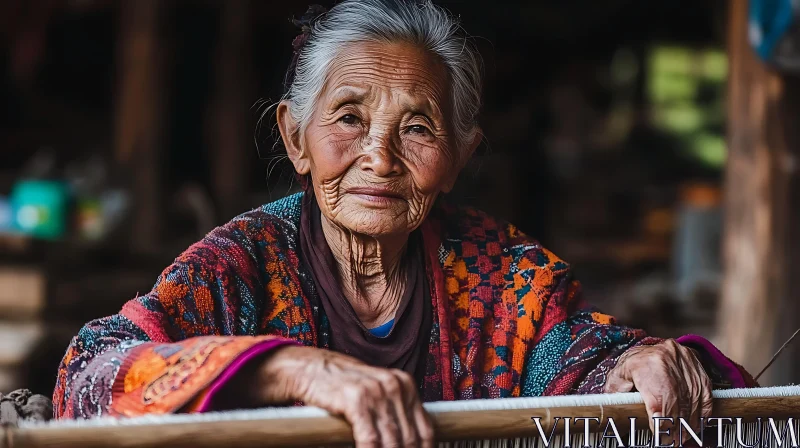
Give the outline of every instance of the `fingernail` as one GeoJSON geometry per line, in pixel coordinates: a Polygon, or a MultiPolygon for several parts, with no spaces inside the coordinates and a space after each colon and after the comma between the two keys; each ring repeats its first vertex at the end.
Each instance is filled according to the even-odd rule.
{"type": "Polygon", "coordinates": [[[660,418],[662,417],[662,413],[658,412],[656,412],[652,414],[653,418],[660,418]]]}

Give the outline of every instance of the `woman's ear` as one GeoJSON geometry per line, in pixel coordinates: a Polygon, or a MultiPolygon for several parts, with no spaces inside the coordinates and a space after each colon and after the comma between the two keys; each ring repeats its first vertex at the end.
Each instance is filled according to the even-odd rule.
{"type": "Polygon", "coordinates": [[[483,140],[483,135],[481,127],[477,127],[473,140],[470,144],[464,158],[462,168],[469,161],[477,148],[483,140]]]}
{"type": "Polygon", "coordinates": [[[307,155],[303,149],[301,143],[300,127],[290,113],[288,102],[284,100],[277,105],[276,116],[279,129],[288,157],[291,161],[297,173],[301,175],[309,174],[310,170],[310,164],[307,155]]]}
{"type": "Polygon", "coordinates": [[[445,193],[449,193],[453,188],[460,172],[466,165],[472,157],[475,151],[483,139],[482,129],[478,128],[472,142],[464,149],[464,153],[460,157],[458,163],[452,173],[448,177],[442,191],[445,193]]]}

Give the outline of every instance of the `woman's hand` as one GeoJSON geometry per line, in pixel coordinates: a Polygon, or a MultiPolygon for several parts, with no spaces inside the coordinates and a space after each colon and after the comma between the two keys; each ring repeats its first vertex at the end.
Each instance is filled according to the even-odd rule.
{"type": "Polygon", "coordinates": [[[623,354],[616,367],[609,373],[604,392],[611,393],[636,391],[640,392],[644,401],[652,429],[653,417],[671,417],[675,419],[673,428],[678,429],[678,418],[684,418],[695,428],[699,428],[699,417],[709,417],[712,410],[711,382],[693,350],[683,346],[671,339],[655,345],[634,347],[623,354]]]}
{"type": "Polygon", "coordinates": [[[297,401],[322,408],[334,414],[343,416],[352,426],[357,448],[376,447],[434,447],[433,428],[417,394],[417,388],[412,377],[401,370],[371,367],[351,357],[331,351],[306,347],[283,347],[267,358],[257,374],[257,390],[263,403],[283,403],[297,401]]]}

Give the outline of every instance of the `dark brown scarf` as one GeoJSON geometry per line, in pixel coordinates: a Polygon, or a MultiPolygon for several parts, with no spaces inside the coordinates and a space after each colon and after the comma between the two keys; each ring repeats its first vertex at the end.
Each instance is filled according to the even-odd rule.
{"type": "Polygon", "coordinates": [[[373,366],[401,369],[413,375],[421,385],[431,328],[432,314],[431,300],[428,292],[421,235],[419,231],[412,232],[409,238],[405,259],[408,281],[394,319],[394,324],[388,336],[384,338],[373,336],[358,318],[352,306],[343,294],[336,262],[323,233],[321,212],[312,193],[305,193],[301,214],[300,244],[303,260],[311,271],[322,308],[330,323],[331,334],[330,341],[331,349],[354,357],[373,366]]]}

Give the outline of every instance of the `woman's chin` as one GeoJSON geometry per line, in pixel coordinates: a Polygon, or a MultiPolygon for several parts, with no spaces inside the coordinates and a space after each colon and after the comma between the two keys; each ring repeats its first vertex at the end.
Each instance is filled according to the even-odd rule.
{"type": "Polygon", "coordinates": [[[376,238],[381,237],[407,233],[409,230],[405,219],[399,218],[393,214],[371,213],[372,216],[363,216],[363,218],[356,220],[352,222],[342,223],[347,229],[355,233],[361,234],[376,238]]]}

